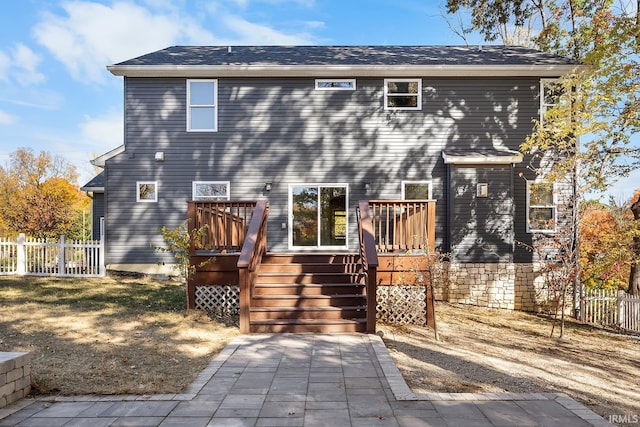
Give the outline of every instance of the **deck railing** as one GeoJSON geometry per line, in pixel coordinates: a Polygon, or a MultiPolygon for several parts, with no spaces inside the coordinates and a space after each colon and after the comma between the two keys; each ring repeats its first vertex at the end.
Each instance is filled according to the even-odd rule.
{"type": "Polygon", "coordinates": [[[240,298],[240,332],[245,334],[250,332],[250,313],[251,297],[255,286],[257,269],[260,264],[267,247],[267,220],[269,207],[266,201],[262,200],[256,203],[254,213],[248,228],[237,264],[239,276],[240,298]]]}
{"type": "Polygon", "coordinates": [[[375,244],[378,252],[405,252],[435,250],[435,214],[436,200],[370,200],[368,202],[373,224],[373,233],[375,237],[375,244]]]}
{"type": "Polygon", "coordinates": [[[377,282],[377,268],[379,264],[375,244],[373,223],[370,210],[370,206],[368,201],[360,201],[357,212],[359,239],[359,254],[366,280],[367,310],[367,333],[372,334],[376,332],[377,282]]]}
{"type": "Polygon", "coordinates": [[[206,226],[202,235],[200,247],[213,251],[223,253],[239,252],[245,240],[246,231],[253,214],[256,205],[256,201],[188,201],[189,231],[198,230],[206,226]]]}

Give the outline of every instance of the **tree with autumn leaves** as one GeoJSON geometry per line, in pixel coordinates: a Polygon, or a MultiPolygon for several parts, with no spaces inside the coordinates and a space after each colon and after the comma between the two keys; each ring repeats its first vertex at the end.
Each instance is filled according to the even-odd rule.
{"type": "Polygon", "coordinates": [[[0,235],[12,235],[23,233],[36,238],[57,238],[62,235],[75,240],[82,240],[89,236],[87,230],[90,230],[90,199],[73,184],[77,181],[77,174],[74,166],[62,158],[43,151],[38,154],[28,148],[21,148],[10,155],[10,160],[6,166],[0,166],[0,235]]]}
{"type": "Polygon", "coordinates": [[[633,206],[640,204],[640,189],[634,195],[628,202],[620,203],[612,199],[607,204],[593,200],[583,202],[580,211],[580,236],[581,240],[580,263],[583,282],[587,288],[620,289],[627,290],[631,293],[637,292],[633,284],[634,271],[637,267],[639,258],[636,244],[633,239],[640,237],[638,218],[634,217],[633,206]]]}
{"type": "Polygon", "coordinates": [[[571,272],[566,278],[565,289],[581,283],[602,285],[629,282],[629,293],[640,294],[640,233],[638,226],[640,207],[637,197],[628,204],[624,213],[612,208],[581,203],[586,194],[607,189],[612,183],[640,167],[640,149],[631,137],[640,133],[640,0],[446,0],[447,12],[458,16],[459,28],[455,32],[465,39],[471,33],[480,33],[488,43],[498,40],[505,44],[523,44],[550,53],[570,58],[583,65],[557,81],[555,87],[555,105],[544,112],[543,120],[534,122],[535,129],[521,146],[521,151],[530,155],[536,163],[533,168],[538,176],[551,182],[567,182],[574,189],[568,205],[574,207],[569,223],[552,236],[539,236],[540,239],[559,242],[557,246],[571,272]],[[577,208],[581,204],[584,210],[582,223],[577,208]]]}

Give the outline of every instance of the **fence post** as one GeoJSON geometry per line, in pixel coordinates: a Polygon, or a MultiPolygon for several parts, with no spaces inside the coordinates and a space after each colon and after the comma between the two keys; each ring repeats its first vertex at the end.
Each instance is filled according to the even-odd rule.
{"type": "Polygon", "coordinates": [[[17,240],[17,256],[16,275],[26,275],[26,248],[25,241],[26,237],[24,233],[19,233],[17,240]]]}
{"type": "Polygon", "coordinates": [[[626,313],[625,312],[625,295],[626,295],[625,291],[619,290],[617,294],[616,302],[617,308],[616,312],[617,316],[616,323],[620,328],[624,328],[624,323],[626,313]]]}
{"type": "Polygon", "coordinates": [[[61,234],[59,242],[59,246],[58,257],[59,255],[58,264],[58,275],[62,276],[66,274],[65,267],[65,236],[61,234]]]}

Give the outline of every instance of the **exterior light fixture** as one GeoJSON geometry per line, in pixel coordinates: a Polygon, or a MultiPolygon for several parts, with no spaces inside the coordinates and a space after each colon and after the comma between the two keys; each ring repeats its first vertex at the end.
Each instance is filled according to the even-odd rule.
{"type": "Polygon", "coordinates": [[[156,152],[154,157],[156,161],[160,162],[163,161],[164,161],[164,152],[160,151],[159,151],[157,152],[156,152]]]}
{"type": "Polygon", "coordinates": [[[272,188],[272,183],[273,182],[270,181],[266,182],[264,188],[266,192],[270,192],[272,188]]]}

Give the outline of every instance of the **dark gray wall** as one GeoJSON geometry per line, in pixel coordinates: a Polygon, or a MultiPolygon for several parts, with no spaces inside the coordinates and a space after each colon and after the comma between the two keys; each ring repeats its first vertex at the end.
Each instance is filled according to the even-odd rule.
{"type": "Polygon", "coordinates": [[[100,235],[100,218],[105,216],[105,197],[104,193],[96,193],[94,192],[92,196],[92,240],[99,240],[101,236],[100,235]]]}
{"type": "MultiPolygon", "coordinates": [[[[402,180],[433,180],[433,198],[437,199],[437,245],[444,249],[449,247],[447,225],[447,170],[440,153],[446,148],[518,148],[532,128],[531,120],[538,115],[538,80],[534,78],[512,79],[472,79],[423,77],[423,110],[392,112],[383,110],[383,78],[357,78],[357,91],[315,91],[313,78],[283,79],[219,79],[218,105],[218,133],[186,132],[186,80],[182,79],[125,78],[125,134],[126,152],[107,161],[107,227],[108,263],[156,263],[160,258],[149,246],[162,243],[158,230],[163,224],[173,228],[186,218],[186,202],[191,196],[191,182],[195,180],[231,181],[231,198],[236,199],[268,198],[271,206],[268,237],[270,250],[287,251],[287,230],[280,227],[287,222],[288,183],[349,183],[350,249],[356,249],[355,207],[359,199],[400,199],[402,180]],[[159,203],[136,203],[136,180],[157,180],[159,184],[159,203]],[[273,182],[273,190],[265,195],[262,188],[267,180],[273,182]],[[165,162],[154,161],[155,151],[164,151],[165,162]],[[368,181],[371,190],[364,191],[368,181]]],[[[524,180],[515,179],[516,212],[522,212],[524,180]]]]}
{"type": "Polygon", "coordinates": [[[451,176],[452,193],[451,202],[452,207],[451,224],[451,244],[452,253],[457,261],[464,262],[490,262],[511,261],[513,246],[513,200],[511,186],[511,165],[486,166],[482,165],[451,165],[451,176]],[[487,197],[477,197],[477,183],[486,183],[488,188],[487,197]]]}

